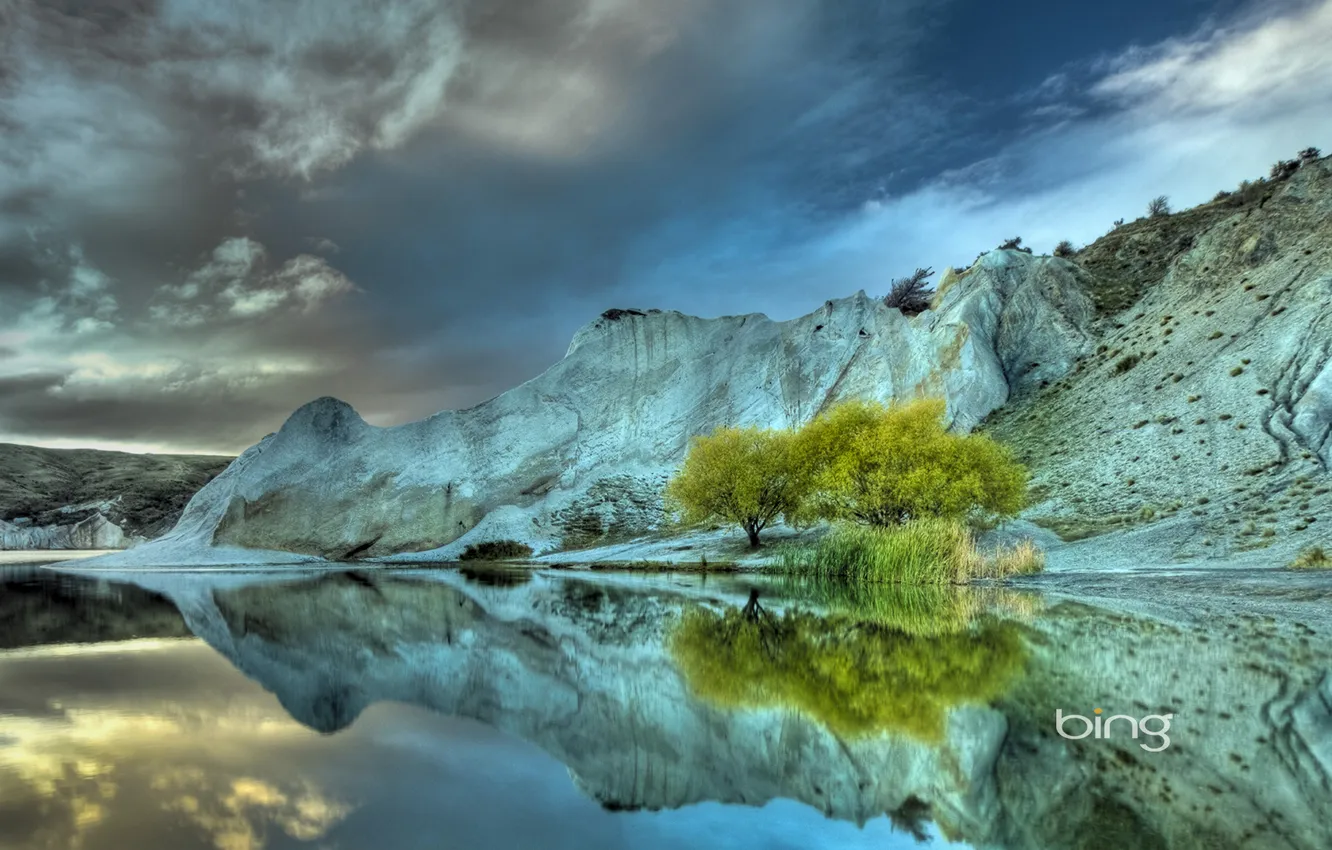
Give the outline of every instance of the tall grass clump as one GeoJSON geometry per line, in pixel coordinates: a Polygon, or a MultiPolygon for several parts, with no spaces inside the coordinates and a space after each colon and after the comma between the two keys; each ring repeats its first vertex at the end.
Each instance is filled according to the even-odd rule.
{"type": "Polygon", "coordinates": [[[822,581],[927,585],[964,584],[977,579],[997,579],[1040,572],[1044,567],[1044,553],[1029,540],[998,550],[988,558],[978,550],[973,534],[966,525],[956,520],[922,519],[891,527],[840,525],[813,546],[788,546],[779,553],[778,567],[790,577],[822,581]]]}
{"type": "Polygon", "coordinates": [[[781,553],[780,564],[787,573],[807,578],[876,583],[939,584],[965,583],[983,573],[984,560],[977,551],[971,534],[963,524],[954,520],[924,519],[892,527],[841,525],[812,546],[787,548],[781,553]]]}
{"type": "Polygon", "coordinates": [[[1045,554],[1031,539],[1025,539],[1010,546],[1002,546],[991,555],[988,562],[989,577],[996,578],[1034,574],[1042,571],[1045,566],[1045,554]]]}

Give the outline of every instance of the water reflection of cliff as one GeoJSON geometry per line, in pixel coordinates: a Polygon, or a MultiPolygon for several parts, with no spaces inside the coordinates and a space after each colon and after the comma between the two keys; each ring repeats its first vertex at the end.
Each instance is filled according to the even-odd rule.
{"type": "Polygon", "coordinates": [[[834,817],[859,822],[890,812],[908,826],[929,815],[951,836],[993,847],[1323,848],[1332,846],[1328,809],[1332,747],[1332,686],[1325,637],[1247,619],[1195,628],[1167,626],[1065,603],[1042,613],[1020,601],[998,606],[974,598],[855,601],[804,614],[785,613],[774,596],[774,632],[748,635],[744,594],[698,606],[668,590],[542,577],[514,588],[369,572],[218,590],[178,599],[192,627],[242,670],[272,690],[295,719],[327,733],[342,729],[373,701],[392,700],[477,719],[534,743],[565,763],[581,789],[610,808],[672,808],[703,801],[760,804],[777,797],[798,799],[834,817]],[[1053,709],[1089,710],[1092,704],[1130,713],[1167,708],[1177,713],[1171,748],[1160,754],[1145,753],[1131,740],[1066,741],[1053,734],[1053,709]]]}
{"type": "Polygon", "coordinates": [[[191,635],[176,607],[167,598],[127,583],[78,579],[41,569],[9,569],[0,572],[0,650],[63,643],[92,643],[150,637],[182,637],[191,635]]]}

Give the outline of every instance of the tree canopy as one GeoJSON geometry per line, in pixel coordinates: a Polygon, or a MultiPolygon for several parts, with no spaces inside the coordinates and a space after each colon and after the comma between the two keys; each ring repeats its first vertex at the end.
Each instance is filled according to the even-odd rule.
{"type": "Polygon", "coordinates": [[[963,519],[974,513],[1004,516],[1015,514],[1022,506],[1028,474],[1004,446],[983,435],[951,434],[945,426],[945,403],[939,399],[925,399],[889,406],[870,401],[848,401],[809,422],[798,434],[794,455],[810,485],[809,498],[801,513],[807,518],[845,519],[878,526],[890,526],[911,520],[931,517],[963,519]]]}
{"type": "Polygon", "coordinates": [[[926,399],[888,406],[878,402],[858,400],[842,402],[796,431],[723,427],[709,435],[692,438],[683,466],[666,486],[666,505],[687,522],[721,521],[740,525],[757,548],[760,533],[780,516],[793,523],[840,519],[884,528],[919,519],[969,520],[978,516],[1009,516],[1022,508],[1028,474],[1007,449],[986,436],[951,434],[945,426],[945,402],[939,399],[926,399]]]}
{"type": "Polygon", "coordinates": [[[806,490],[806,478],[793,453],[795,435],[788,431],[750,428],[719,428],[710,435],[693,438],[683,466],[667,485],[666,498],[668,507],[679,513],[686,522],[722,521],[739,524],[746,531],[751,547],[759,546],[759,534],[779,516],[793,514],[802,504],[806,490]]]}

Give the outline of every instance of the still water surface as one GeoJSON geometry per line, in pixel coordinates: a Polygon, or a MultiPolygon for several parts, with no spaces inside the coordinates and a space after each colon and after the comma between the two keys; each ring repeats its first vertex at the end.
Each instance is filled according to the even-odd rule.
{"type": "Polygon", "coordinates": [[[1023,848],[1332,848],[1332,649],[1319,623],[1244,613],[1170,622],[1016,591],[875,593],[764,583],[758,578],[581,576],[457,570],[249,575],[162,573],[83,577],[38,568],[0,568],[0,849],[281,848],[888,848],[917,846],[1023,848]],[[1172,713],[1169,748],[1154,754],[1126,734],[1072,741],[1054,734],[1054,710],[1091,715],[1094,706],[1129,715],[1172,713]]]}

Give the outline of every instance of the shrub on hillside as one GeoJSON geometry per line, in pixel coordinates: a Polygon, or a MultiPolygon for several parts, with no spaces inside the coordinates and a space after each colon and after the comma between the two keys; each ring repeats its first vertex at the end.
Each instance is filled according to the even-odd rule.
{"type": "Polygon", "coordinates": [[[1316,147],[1312,147],[1312,146],[1303,150],[1298,154],[1298,158],[1304,163],[1307,163],[1319,159],[1321,155],[1321,151],[1316,147]]]}
{"type": "Polygon", "coordinates": [[[1316,546],[1303,550],[1289,566],[1293,569],[1332,569],[1332,559],[1322,547],[1316,546]]]}
{"type": "Polygon", "coordinates": [[[1138,365],[1141,359],[1140,355],[1132,354],[1124,357],[1116,363],[1112,371],[1112,375],[1118,376],[1126,373],[1138,365]]]}
{"type": "Polygon", "coordinates": [[[1150,216],[1155,217],[1165,216],[1170,214],[1170,210],[1168,196],[1164,195],[1160,195],[1150,201],[1147,208],[1150,216]]]}
{"type": "Polygon", "coordinates": [[[888,294],[884,299],[884,304],[889,307],[898,309],[903,315],[913,316],[928,310],[933,290],[929,288],[927,281],[934,273],[931,268],[917,268],[911,276],[894,281],[888,294]]]}
{"type": "Polygon", "coordinates": [[[1245,180],[1240,183],[1236,191],[1227,197],[1229,205],[1237,207],[1256,202],[1262,199],[1268,185],[1267,180],[1262,177],[1255,180],[1245,180]]]}
{"type": "Polygon", "coordinates": [[[717,521],[738,524],[746,531],[751,547],[758,547],[760,532],[780,516],[797,513],[806,492],[806,477],[793,456],[794,434],[788,431],[725,427],[716,429],[711,435],[694,437],[682,467],[668,483],[665,496],[668,508],[687,522],[717,521]]]}
{"type": "Polygon", "coordinates": [[[1279,181],[1289,179],[1298,171],[1302,164],[1300,159],[1287,160],[1279,161],[1273,165],[1269,175],[1270,179],[1279,181]]]}
{"type": "Polygon", "coordinates": [[[1067,259],[1076,255],[1077,250],[1070,240],[1063,240],[1054,248],[1053,256],[1067,259]]]}
{"type": "Polygon", "coordinates": [[[1004,241],[999,247],[1000,250],[1014,250],[1024,252],[1029,254],[1032,253],[1032,249],[1027,247],[1022,247],[1022,237],[1018,236],[1004,241]]]}
{"type": "Polygon", "coordinates": [[[984,435],[961,435],[948,432],[945,423],[946,406],[942,399],[924,399],[890,406],[868,401],[847,401],[807,423],[798,434],[794,451],[808,481],[809,497],[801,514],[807,518],[845,520],[884,527],[927,518],[963,519],[1014,515],[1021,507],[1026,493],[1027,473],[1007,449],[984,435]]]}
{"type": "Polygon", "coordinates": [[[479,560],[489,561],[522,559],[532,557],[533,549],[527,545],[518,541],[505,539],[505,540],[486,541],[467,545],[459,557],[462,561],[479,560]]]}

